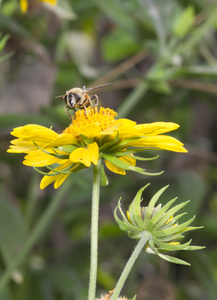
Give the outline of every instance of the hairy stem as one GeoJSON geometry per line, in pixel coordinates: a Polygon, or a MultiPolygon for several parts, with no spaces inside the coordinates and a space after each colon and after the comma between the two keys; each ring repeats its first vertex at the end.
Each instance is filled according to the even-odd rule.
{"type": "Polygon", "coordinates": [[[111,300],[117,300],[119,295],[128,276],[137,258],[140,253],[144,248],[148,240],[150,239],[151,235],[149,232],[145,231],[139,242],[131,255],[119,279],[112,295],[111,300]]]}
{"type": "Polygon", "coordinates": [[[93,167],[93,180],[92,201],[91,222],[91,248],[90,269],[90,274],[89,285],[88,300],[95,300],[96,286],[97,274],[98,252],[98,225],[99,205],[100,183],[100,178],[101,160],[99,160],[97,165],[93,167]]]}

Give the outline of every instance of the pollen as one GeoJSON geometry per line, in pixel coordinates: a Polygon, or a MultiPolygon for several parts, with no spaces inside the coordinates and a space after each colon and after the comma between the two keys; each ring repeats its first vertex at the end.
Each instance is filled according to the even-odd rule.
{"type": "Polygon", "coordinates": [[[72,118],[72,122],[64,131],[64,133],[68,133],[72,134],[77,137],[78,135],[79,128],[84,127],[88,126],[86,125],[96,124],[100,127],[101,131],[102,132],[109,128],[110,127],[112,127],[115,121],[115,116],[116,118],[117,114],[114,110],[107,108],[100,107],[100,109],[96,108],[92,108],[88,107],[87,109],[86,107],[86,115],[84,110],[80,110],[76,111],[74,116],[72,118]]]}

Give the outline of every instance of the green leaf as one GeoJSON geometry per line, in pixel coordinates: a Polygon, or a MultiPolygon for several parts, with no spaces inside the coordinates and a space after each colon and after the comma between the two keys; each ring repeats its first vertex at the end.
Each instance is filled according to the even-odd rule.
{"type": "Polygon", "coordinates": [[[122,4],[115,0],[106,1],[98,0],[93,0],[93,3],[100,8],[101,11],[109,18],[116,23],[130,34],[134,35],[135,37],[137,34],[137,26],[135,20],[130,13],[128,13],[122,4]]]}
{"type": "Polygon", "coordinates": [[[180,15],[173,28],[173,31],[176,36],[180,38],[184,37],[189,31],[191,28],[194,21],[195,13],[193,6],[188,6],[190,7],[187,7],[181,15],[180,15]]]}
{"type": "Polygon", "coordinates": [[[1,28],[2,28],[7,32],[9,31],[13,33],[21,36],[25,38],[32,38],[32,37],[29,32],[25,29],[25,27],[21,25],[21,22],[17,22],[14,18],[7,16],[3,14],[0,14],[0,24],[1,28]]]}
{"type": "Polygon", "coordinates": [[[10,36],[7,34],[5,35],[4,36],[0,38],[0,51],[2,51],[6,44],[10,36]]]}
{"type": "Polygon", "coordinates": [[[146,1],[141,1],[141,5],[143,5],[144,6],[140,8],[143,9],[147,10],[147,11],[154,26],[155,31],[157,35],[159,43],[159,47],[162,49],[163,48],[165,44],[166,36],[165,28],[163,23],[161,11],[157,1],[153,0],[144,0],[146,1]]]}
{"type": "Polygon", "coordinates": [[[3,196],[0,202],[0,238],[1,236],[0,250],[3,258],[7,266],[13,261],[17,254],[20,250],[25,240],[26,234],[26,227],[24,222],[24,218],[21,213],[16,206],[11,204],[7,199],[3,200],[3,196]]]}
{"type": "Polygon", "coordinates": [[[117,30],[113,31],[102,40],[102,44],[101,45],[104,58],[109,62],[115,62],[126,58],[136,53],[142,49],[141,45],[135,42],[135,40],[126,32],[120,30],[117,30]]]}

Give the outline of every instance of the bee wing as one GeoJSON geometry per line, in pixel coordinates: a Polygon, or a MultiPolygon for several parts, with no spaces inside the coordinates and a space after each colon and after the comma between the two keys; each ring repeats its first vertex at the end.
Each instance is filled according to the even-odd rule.
{"type": "Polygon", "coordinates": [[[94,90],[100,89],[106,86],[111,84],[112,83],[107,83],[96,87],[88,88],[87,89],[84,85],[83,88],[83,92],[88,92],[94,90]]]}

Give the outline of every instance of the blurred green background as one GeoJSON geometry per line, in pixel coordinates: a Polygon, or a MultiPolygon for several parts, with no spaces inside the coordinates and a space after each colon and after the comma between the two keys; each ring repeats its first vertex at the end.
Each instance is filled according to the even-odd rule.
{"type": "Polygon", "coordinates": [[[162,176],[148,177],[129,172],[124,176],[109,173],[109,185],[101,189],[99,240],[99,263],[97,296],[112,290],[135,244],[116,224],[112,213],[120,196],[123,200],[123,206],[127,208],[139,188],[150,181],[151,185],[144,194],[144,205],[158,189],[169,183],[170,187],[160,199],[163,203],[178,195],[178,201],[192,200],[187,206],[189,217],[197,215],[193,225],[203,225],[204,229],[189,233],[187,238],[193,238],[193,244],[206,246],[205,250],[194,252],[179,252],[177,256],[191,263],[191,267],[173,265],[144,252],[139,258],[122,293],[130,298],[137,294],[137,300],[183,300],[217,300],[217,141],[216,136],[217,116],[217,2],[206,0],[68,0],[58,0],[57,6],[50,6],[38,1],[30,1],[27,14],[21,14],[18,0],[0,0],[0,197],[0,272],[1,276],[11,264],[54,197],[61,199],[44,230],[0,295],[0,300],[82,300],[87,298],[89,267],[89,243],[92,169],[70,176],[57,191],[51,185],[42,192],[39,188],[40,175],[31,168],[22,165],[23,154],[6,154],[11,139],[10,132],[14,127],[32,123],[52,127],[59,133],[70,123],[64,111],[64,103],[54,97],[63,94],[72,87],[93,86],[109,82],[113,83],[98,93],[100,105],[115,109],[121,117],[126,117],[141,123],[160,121],[170,121],[178,123],[182,127],[171,134],[186,144],[189,154],[170,153],[162,150],[159,159],[152,162],[140,162],[149,171],[165,171],[162,176]]]}

